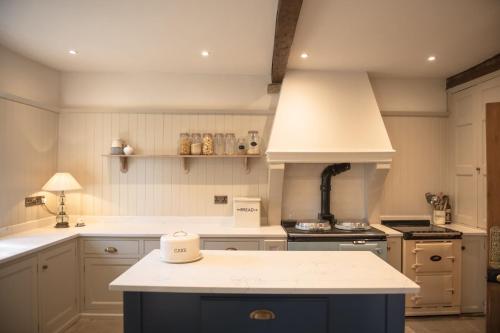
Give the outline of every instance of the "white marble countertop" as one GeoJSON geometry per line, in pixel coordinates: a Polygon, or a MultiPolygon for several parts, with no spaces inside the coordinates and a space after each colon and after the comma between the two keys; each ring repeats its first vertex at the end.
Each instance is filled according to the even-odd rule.
{"type": "Polygon", "coordinates": [[[446,224],[442,226],[450,229],[461,232],[466,236],[475,236],[473,235],[482,236],[487,236],[487,231],[483,229],[476,228],[458,224],[453,223],[451,224],[446,224]]]}
{"type": "Polygon", "coordinates": [[[226,237],[237,238],[251,237],[266,238],[286,238],[286,234],[281,226],[265,226],[254,228],[246,228],[234,227],[230,218],[222,217],[218,219],[213,217],[205,219],[201,218],[171,218],[161,221],[157,219],[145,218],[140,222],[141,218],[113,218],[107,217],[102,219],[96,218],[86,219],[86,227],[76,228],[72,226],[66,229],[53,229],[53,223],[45,227],[36,228],[25,231],[4,236],[0,236],[0,264],[13,260],[20,257],[77,237],[155,237],[181,230],[192,233],[196,233],[205,238],[222,238],[226,237]]]}
{"type": "Polygon", "coordinates": [[[202,251],[203,257],[200,261],[184,264],[171,264],[160,261],[160,250],[154,250],[109,284],[110,290],[125,291],[192,293],[249,294],[401,294],[414,293],[419,290],[419,286],[381,259],[369,251],[211,251],[202,251]]]}
{"type": "Polygon", "coordinates": [[[381,224],[370,224],[370,226],[371,226],[382,231],[386,233],[387,237],[402,237],[403,235],[403,233],[381,224]]]}

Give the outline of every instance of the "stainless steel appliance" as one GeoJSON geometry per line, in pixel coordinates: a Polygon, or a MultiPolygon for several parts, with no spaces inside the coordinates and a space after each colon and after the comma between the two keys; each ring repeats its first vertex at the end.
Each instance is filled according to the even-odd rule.
{"type": "Polygon", "coordinates": [[[299,229],[300,222],[294,220],[282,221],[283,227],[287,233],[288,251],[371,251],[385,260],[387,257],[387,241],[385,233],[377,229],[371,227],[366,230],[344,230],[330,227],[322,230],[303,230],[299,229]]]}
{"type": "Polygon", "coordinates": [[[408,277],[420,285],[421,289],[419,293],[406,296],[406,315],[435,315],[456,314],[460,313],[461,271],[461,233],[450,229],[433,225],[427,220],[405,221],[382,221],[383,224],[403,233],[403,245],[402,249],[403,267],[403,273],[408,277]]]}

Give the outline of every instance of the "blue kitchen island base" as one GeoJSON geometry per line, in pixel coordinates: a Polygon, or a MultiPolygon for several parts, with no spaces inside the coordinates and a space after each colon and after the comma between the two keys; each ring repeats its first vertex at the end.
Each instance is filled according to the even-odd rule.
{"type": "Polygon", "coordinates": [[[124,292],[124,333],[155,333],[159,332],[172,333],[292,333],[340,333],[344,332],[397,333],[404,333],[404,294],[370,294],[302,295],[251,295],[173,293],[157,292],[124,292]]]}

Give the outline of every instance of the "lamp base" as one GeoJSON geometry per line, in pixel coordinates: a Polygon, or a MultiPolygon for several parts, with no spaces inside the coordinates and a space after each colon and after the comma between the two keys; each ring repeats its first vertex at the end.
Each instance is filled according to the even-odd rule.
{"type": "Polygon", "coordinates": [[[69,228],[69,223],[67,222],[59,222],[53,227],[58,228],[69,228]]]}

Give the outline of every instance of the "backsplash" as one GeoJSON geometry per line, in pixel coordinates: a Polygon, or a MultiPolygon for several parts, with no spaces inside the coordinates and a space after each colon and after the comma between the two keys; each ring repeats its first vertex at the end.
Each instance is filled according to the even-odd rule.
{"type": "Polygon", "coordinates": [[[60,125],[58,164],[58,170],[71,172],[84,188],[81,192],[68,194],[68,210],[70,214],[128,216],[197,216],[202,215],[217,216],[232,215],[232,198],[236,196],[257,196],[262,198],[263,206],[263,216],[267,216],[267,165],[265,157],[252,159],[250,163],[250,174],[245,173],[242,159],[193,159],[190,163],[190,173],[184,173],[181,158],[141,158],[129,159],[129,169],[127,173],[120,173],[119,159],[102,156],[109,153],[112,139],[121,138],[134,147],[136,154],[177,154],[179,132],[234,132],[237,137],[246,136],[248,130],[254,129],[258,130],[266,145],[273,117],[268,115],[242,115],[224,114],[118,113],[69,112],[60,114],[60,125]],[[214,195],[228,195],[228,205],[214,205],[214,195]]]}

